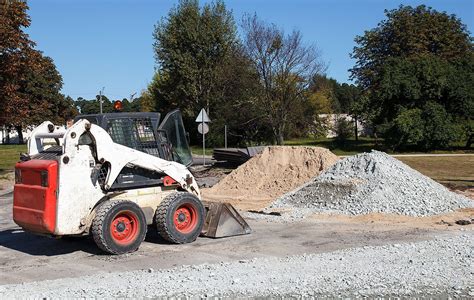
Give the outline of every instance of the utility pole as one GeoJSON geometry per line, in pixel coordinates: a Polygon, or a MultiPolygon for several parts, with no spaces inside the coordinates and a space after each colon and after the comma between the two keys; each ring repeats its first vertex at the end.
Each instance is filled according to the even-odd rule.
{"type": "Polygon", "coordinates": [[[102,98],[103,92],[105,88],[104,86],[100,91],[99,94],[100,111],[100,114],[104,113],[103,112],[103,103],[102,98]]]}
{"type": "Polygon", "coordinates": [[[227,125],[224,126],[225,136],[225,149],[227,149],[227,125]]]}

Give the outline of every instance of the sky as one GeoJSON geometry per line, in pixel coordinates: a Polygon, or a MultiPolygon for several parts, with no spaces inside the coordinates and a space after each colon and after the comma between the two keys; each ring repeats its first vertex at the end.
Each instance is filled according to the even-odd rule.
{"type": "MultiPolygon", "coordinates": [[[[63,93],[75,99],[79,97],[91,100],[104,87],[104,94],[111,100],[128,98],[135,92],[138,96],[142,90],[146,88],[154,73],[155,67],[152,32],[156,23],[167,15],[170,9],[176,5],[177,1],[153,0],[28,0],[32,24],[26,31],[37,44],[37,49],[53,59],[63,78],[63,93]]],[[[232,11],[237,24],[241,24],[242,16],[247,13],[255,13],[266,22],[273,23],[288,32],[295,29],[301,31],[305,43],[317,45],[322,54],[322,58],[328,65],[327,75],[341,82],[350,82],[348,70],[355,64],[349,55],[355,45],[354,38],[377,25],[384,17],[384,9],[393,9],[402,4],[414,6],[424,4],[438,10],[457,15],[472,33],[474,29],[474,0],[399,1],[385,0],[272,0],[226,0],[226,7],[232,11]]],[[[201,4],[209,1],[200,0],[201,4]]]]}

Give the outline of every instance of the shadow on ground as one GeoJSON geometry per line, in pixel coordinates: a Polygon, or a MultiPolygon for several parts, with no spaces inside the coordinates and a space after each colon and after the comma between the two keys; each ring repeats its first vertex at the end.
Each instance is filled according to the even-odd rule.
{"type": "Polygon", "coordinates": [[[93,240],[87,237],[72,237],[57,239],[52,237],[35,235],[24,231],[20,229],[8,229],[0,232],[0,246],[32,255],[51,256],[61,255],[71,253],[78,251],[82,251],[93,254],[101,254],[102,252],[98,249],[93,240]]]}
{"type": "MultiPolygon", "coordinates": [[[[95,255],[110,255],[100,250],[90,236],[80,236],[76,237],[68,236],[60,238],[57,238],[32,234],[19,229],[9,229],[0,231],[0,247],[4,247],[10,249],[22,252],[30,255],[41,256],[54,256],[67,254],[80,251],[95,255]]],[[[145,241],[155,244],[161,244],[165,245],[170,243],[161,238],[154,227],[149,227],[145,241]]]]}

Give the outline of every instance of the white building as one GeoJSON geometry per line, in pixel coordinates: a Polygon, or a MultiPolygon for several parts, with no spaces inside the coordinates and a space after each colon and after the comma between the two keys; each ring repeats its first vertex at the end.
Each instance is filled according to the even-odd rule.
{"type": "MultiPolygon", "coordinates": [[[[9,133],[7,130],[6,126],[2,126],[4,127],[0,127],[0,144],[6,144],[8,140],[8,135],[10,139],[9,142],[11,144],[18,144],[18,133],[15,128],[11,128],[9,133]]],[[[28,139],[34,127],[26,127],[28,128],[23,128],[23,137],[25,143],[27,139],[28,139]]]]}
{"type": "MultiPolygon", "coordinates": [[[[354,119],[351,115],[345,114],[319,114],[318,116],[320,120],[325,124],[324,126],[326,130],[326,138],[332,138],[336,137],[336,126],[339,120],[343,119],[354,124],[354,119]]],[[[365,136],[370,134],[370,130],[363,125],[358,119],[357,124],[358,136],[365,136]]]]}

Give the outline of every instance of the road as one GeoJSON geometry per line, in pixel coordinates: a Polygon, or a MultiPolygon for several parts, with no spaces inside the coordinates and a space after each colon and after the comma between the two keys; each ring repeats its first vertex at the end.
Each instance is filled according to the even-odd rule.
{"type": "Polygon", "coordinates": [[[221,239],[198,238],[194,243],[182,245],[168,244],[157,235],[153,228],[149,228],[147,238],[138,251],[129,255],[115,256],[105,255],[98,250],[91,238],[79,238],[57,239],[29,234],[22,230],[13,223],[11,218],[12,202],[12,193],[0,197],[0,284],[18,283],[114,272],[121,272],[152,268],[156,270],[186,265],[227,262],[262,257],[284,257],[290,255],[330,252],[336,250],[371,245],[382,245],[410,241],[419,241],[429,239],[436,235],[443,234],[452,228],[439,225],[422,226],[416,225],[412,226],[401,222],[382,223],[371,220],[365,220],[358,222],[349,222],[336,218],[318,218],[299,223],[284,224],[252,219],[247,220],[254,231],[250,235],[221,239]]]}

